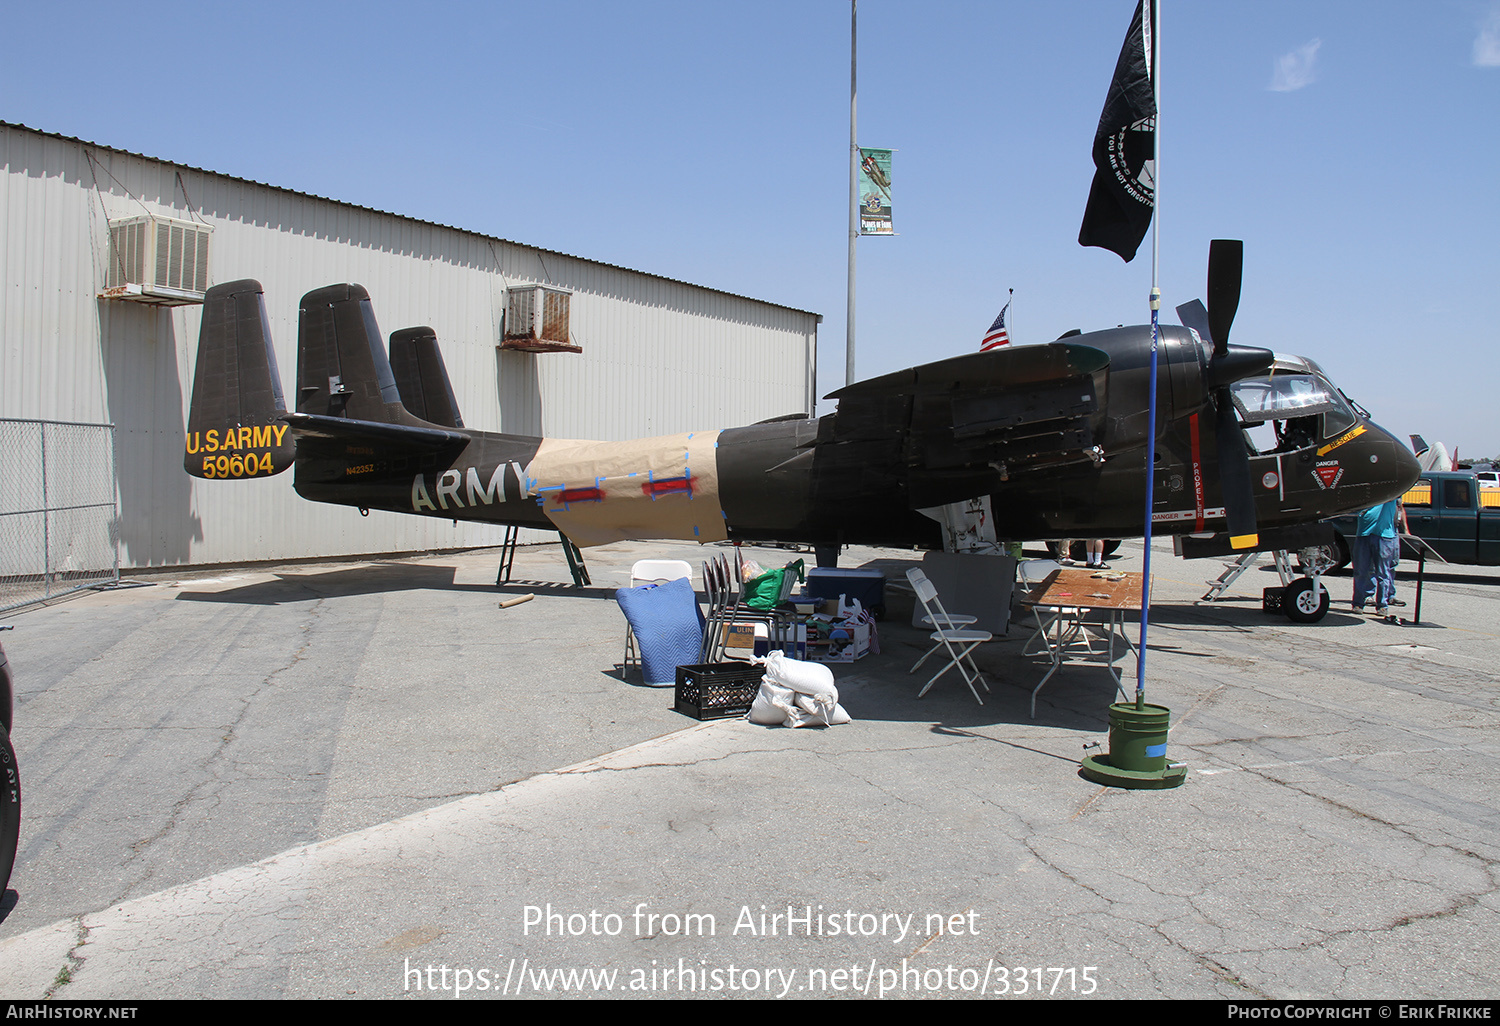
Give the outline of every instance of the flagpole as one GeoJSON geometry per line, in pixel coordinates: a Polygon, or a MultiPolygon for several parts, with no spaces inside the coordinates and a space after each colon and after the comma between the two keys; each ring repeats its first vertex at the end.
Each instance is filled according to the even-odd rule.
{"type": "Polygon", "coordinates": [[[1136,708],[1143,711],[1145,704],[1145,670],[1150,603],[1155,450],[1157,426],[1157,395],[1160,293],[1159,284],[1159,252],[1161,217],[1161,171],[1160,40],[1160,0],[1146,0],[1149,6],[1143,21],[1151,37],[1147,62],[1151,76],[1155,117],[1153,132],[1152,282],[1149,300],[1151,313],[1151,355],[1150,364],[1144,524],[1144,547],[1140,629],[1137,666],[1136,708]]]}
{"type": "Polygon", "coordinates": [[[857,0],[851,0],[851,63],[850,116],[850,176],[846,334],[846,386],[855,383],[855,338],[856,244],[859,230],[858,209],[858,171],[859,157],[856,125],[857,77],[857,0]]]}

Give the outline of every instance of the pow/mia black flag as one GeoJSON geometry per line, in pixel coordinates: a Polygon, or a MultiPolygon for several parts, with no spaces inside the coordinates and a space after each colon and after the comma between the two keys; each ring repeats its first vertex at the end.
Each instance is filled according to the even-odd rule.
{"type": "Polygon", "coordinates": [[[1096,169],[1078,241],[1081,245],[1108,248],[1128,262],[1133,258],[1149,226],[1155,204],[1154,159],[1156,116],[1154,89],[1155,55],[1155,0],[1140,0],[1121,51],[1093,144],[1093,157],[1096,169]]]}

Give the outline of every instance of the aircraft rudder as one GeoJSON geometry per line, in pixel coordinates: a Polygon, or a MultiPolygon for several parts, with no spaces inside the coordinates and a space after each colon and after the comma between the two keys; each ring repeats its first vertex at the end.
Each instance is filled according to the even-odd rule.
{"type": "Polygon", "coordinates": [[[402,404],[409,413],[425,422],[446,427],[463,428],[463,422],[434,330],[429,325],[397,330],[390,335],[390,361],[402,404]]]}
{"type": "Polygon", "coordinates": [[[399,393],[367,290],[361,285],[349,283],[326,286],[303,295],[299,308],[297,396],[296,412],[380,423],[411,423],[415,421],[401,406],[399,393]]]}
{"type": "Polygon", "coordinates": [[[184,447],[184,468],[189,475],[205,479],[237,479],[272,476],[287,470],[295,460],[295,443],[283,418],[286,407],[260,283],[250,278],[211,286],[204,298],[197,358],[184,447]]]}

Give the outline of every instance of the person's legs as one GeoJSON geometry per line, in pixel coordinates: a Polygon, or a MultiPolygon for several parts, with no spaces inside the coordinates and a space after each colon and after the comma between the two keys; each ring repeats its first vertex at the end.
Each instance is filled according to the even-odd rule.
{"type": "Polygon", "coordinates": [[[1379,540],[1372,537],[1354,537],[1353,542],[1353,589],[1352,604],[1357,609],[1363,608],[1375,590],[1374,577],[1375,543],[1379,540]]]}
{"type": "Polygon", "coordinates": [[[1378,563],[1376,575],[1376,606],[1383,609],[1392,605],[1395,597],[1395,585],[1394,572],[1399,553],[1399,538],[1379,538],[1378,555],[1378,563]]]}

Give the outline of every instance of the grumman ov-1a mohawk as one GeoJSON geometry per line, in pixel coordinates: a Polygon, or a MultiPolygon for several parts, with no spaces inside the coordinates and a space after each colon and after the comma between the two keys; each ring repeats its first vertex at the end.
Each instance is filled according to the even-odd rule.
{"type": "MultiPolygon", "coordinates": [[[[392,334],[388,355],[367,292],[357,284],[334,285],[309,292],[300,303],[296,411],[286,412],[258,282],[245,280],[214,286],[206,297],[186,446],[185,469],[199,478],[254,478],[295,468],[294,488],[309,500],[418,515],[559,530],[582,547],[625,539],[733,540],[941,547],[941,527],[921,510],[989,495],[997,537],[1012,540],[1142,535],[1151,332],[1146,325],[1069,335],[1051,344],[970,353],[860,382],[833,393],[838,411],[815,420],[801,415],[735,428],[619,442],[538,438],[464,428],[432,329],[412,328],[392,334]]],[[[1234,549],[1285,548],[1298,527],[1397,497],[1419,477],[1416,461],[1403,444],[1373,423],[1309,360],[1227,343],[1240,292],[1240,244],[1218,241],[1210,252],[1209,307],[1195,301],[1178,309],[1185,326],[1161,328],[1153,532],[1198,534],[1227,531],[1234,549]],[[1243,428],[1273,422],[1276,445],[1256,452],[1243,428]]]]}

